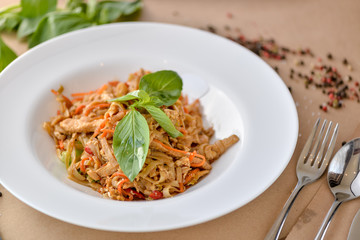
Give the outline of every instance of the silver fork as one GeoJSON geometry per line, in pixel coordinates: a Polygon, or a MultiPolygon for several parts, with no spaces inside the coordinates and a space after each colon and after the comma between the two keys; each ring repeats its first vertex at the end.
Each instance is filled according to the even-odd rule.
{"type": "Polygon", "coordinates": [[[320,121],[320,117],[316,122],[309,137],[306,142],[298,160],[296,171],[298,182],[290,196],[283,207],[283,209],[266,236],[264,240],[274,240],[278,239],[283,226],[292,205],[299,193],[303,188],[306,185],[313,182],[322,176],[329,162],[334,149],[338,131],[338,123],[334,128],[332,136],[325,153],[325,149],[327,144],[330,131],[333,123],[330,121],[324,137],[323,136],[327,120],[324,121],[315,139],[315,137],[320,121]]]}

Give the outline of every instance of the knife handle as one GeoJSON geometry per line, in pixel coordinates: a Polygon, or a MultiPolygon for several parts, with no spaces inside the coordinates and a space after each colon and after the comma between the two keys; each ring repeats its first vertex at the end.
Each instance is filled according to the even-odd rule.
{"type": "Polygon", "coordinates": [[[296,186],[286,202],[281,212],[275,221],[273,225],[266,236],[264,240],[277,240],[279,237],[284,224],[290,210],[295,200],[299,193],[303,188],[305,186],[303,182],[299,181],[298,182],[296,186]]]}
{"type": "Polygon", "coordinates": [[[323,240],[324,237],[330,223],[335,213],[340,205],[341,205],[342,201],[337,201],[336,199],[333,203],[326,216],[322,223],[322,224],[314,240],[323,240]]]}

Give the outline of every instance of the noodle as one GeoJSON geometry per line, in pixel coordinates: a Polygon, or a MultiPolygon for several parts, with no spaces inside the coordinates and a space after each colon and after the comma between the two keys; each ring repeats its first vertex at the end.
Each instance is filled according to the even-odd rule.
{"type": "Polygon", "coordinates": [[[186,97],[181,96],[174,105],[167,107],[163,106],[162,109],[179,131],[183,133],[182,137],[172,138],[159,125],[147,111],[141,111],[147,122],[150,132],[150,147],[143,167],[132,183],[126,176],[120,168],[112,149],[113,136],[116,125],[127,113],[127,105],[117,102],[108,103],[108,100],[119,97],[138,89],[141,77],[148,73],[142,69],[130,75],[126,83],[115,81],[105,84],[95,91],[71,94],[71,100],[62,94],[62,86],[58,91],[52,90],[60,106],[57,116],[52,117],[49,122],[44,122],[43,127],[54,140],[58,157],[63,161],[67,169],[69,179],[81,184],[92,188],[100,193],[106,198],[125,201],[142,199],[149,200],[171,197],[185,190],[195,184],[212,170],[211,163],[218,158],[231,146],[239,140],[236,135],[217,141],[213,144],[208,143],[214,132],[212,128],[205,129],[202,122],[199,100],[189,104],[186,97]]]}

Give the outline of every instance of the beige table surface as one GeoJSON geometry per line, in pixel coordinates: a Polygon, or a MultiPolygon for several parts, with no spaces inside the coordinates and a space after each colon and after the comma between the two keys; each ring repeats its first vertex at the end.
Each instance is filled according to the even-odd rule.
{"type": "MultiPolygon", "coordinates": [[[[205,28],[210,25],[214,26],[222,36],[239,32],[250,38],[274,38],[279,44],[295,49],[309,47],[317,57],[305,59],[305,69],[315,62],[318,56],[326,60],[326,56],[330,51],[335,58],[330,63],[345,75],[350,74],[354,80],[360,81],[360,0],[223,0],[145,0],[141,20],[145,21],[173,23],[200,28],[205,28]],[[353,67],[352,71],[343,66],[342,61],[346,57],[353,67]]],[[[252,240],[263,239],[296,183],[295,168],[298,156],[314,122],[318,116],[332,120],[341,124],[336,150],[340,148],[342,141],[347,141],[354,136],[360,136],[360,132],[354,130],[360,123],[360,102],[347,100],[341,109],[331,109],[326,113],[319,109],[319,105],[327,101],[327,97],[318,89],[312,88],[306,89],[302,79],[298,78],[290,79],[289,68],[296,68],[294,57],[284,61],[268,61],[273,66],[277,65],[281,77],[292,90],[292,94],[297,107],[299,118],[299,137],[295,152],[287,167],[275,183],[253,201],[233,212],[214,220],[194,226],[176,230],[151,233],[121,233],[100,231],[77,226],[57,220],[29,207],[17,199],[0,185],[0,190],[3,195],[0,199],[0,236],[3,240],[26,239],[124,239],[129,240],[146,239],[204,239],[208,240],[223,239],[239,239],[252,240]]],[[[313,239],[324,217],[332,202],[333,198],[326,185],[326,177],[308,186],[301,192],[290,213],[280,237],[288,239],[313,239]]],[[[337,212],[325,238],[327,240],[337,240],[346,239],[351,222],[360,205],[360,199],[343,204],[337,212]]],[[[3,38],[19,55],[27,51],[26,44],[18,42],[13,34],[3,34],[3,38]]],[[[0,7],[18,3],[20,0],[0,0],[0,7]]],[[[60,5],[65,2],[60,0],[60,5]]]]}

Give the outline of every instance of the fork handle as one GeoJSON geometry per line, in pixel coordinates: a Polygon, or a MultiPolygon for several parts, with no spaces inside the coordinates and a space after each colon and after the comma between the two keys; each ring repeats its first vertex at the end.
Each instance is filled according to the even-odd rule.
{"type": "Polygon", "coordinates": [[[332,205],[327,214],[314,240],[322,240],[324,237],[330,223],[335,213],[342,202],[342,201],[335,200],[332,205]]]}
{"type": "Polygon", "coordinates": [[[264,240],[277,240],[283,227],[284,223],[293,204],[300,191],[302,190],[305,185],[303,182],[299,181],[298,182],[288,199],[283,207],[283,208],[281,212],[275,221],[273,225],[267,234],[264,240]]]}

